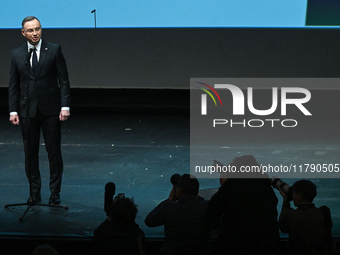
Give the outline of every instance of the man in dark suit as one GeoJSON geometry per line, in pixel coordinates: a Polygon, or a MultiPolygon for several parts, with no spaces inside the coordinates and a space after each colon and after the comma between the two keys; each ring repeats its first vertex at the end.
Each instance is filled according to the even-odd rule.
{"type": "Polygon", "coordinates": [[[70,115],[70,88],[67,69],[65,60],[59,45],[50,43],[41,39],[42,31],[40,22],[36,17],[30,16],[23,19],[21,33],[27,39],[27,43],[13,50],[10,72],[9,89],[9,102],[10,122],[15,125],[21,124],[24,143],[25,155],[25,166],[26,174],[30,184],[30,197],[28,202],[33,204],[41,202],[40,188],[41,190],[41,181],[39,167],[39,148],[40,130],[42,130],[48,155],[50,167],[50,187],[51,195],[49,200],[49,204],[60,204],[60,192],[63,168],[63,164],[61,152],[61,121],[66,121],[70,115]]]}

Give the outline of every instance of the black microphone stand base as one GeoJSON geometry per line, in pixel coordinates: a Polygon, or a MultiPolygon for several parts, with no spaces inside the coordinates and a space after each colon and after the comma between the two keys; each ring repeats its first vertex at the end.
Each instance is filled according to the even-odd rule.
{"type": "Polygon", "coordinates": [[[59,208],[68,209],[70,208],[66,205],[62,205],[48,204],[37,203],[33,203],[33,200],[31,196],[26,203],[8,204],[4,205],[5,209],[6,208],[14,206],[20,206],[27,205],[27,207],[24,213],[19,219],[20,222],[22,222],[25,216],[29,210],[32,206],[44,206],[52,208],[59,208]]]}

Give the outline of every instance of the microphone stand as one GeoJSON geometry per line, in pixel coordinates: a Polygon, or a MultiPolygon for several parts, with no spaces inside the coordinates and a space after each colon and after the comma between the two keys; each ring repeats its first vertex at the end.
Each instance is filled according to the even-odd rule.
{"type": "Polygon", "coordinates": [[[35,49],[31,48],[29,52],[27,54],[25,62],[24,62],[27,67],[27,89],[24,106],[25,106],[26,113],[26,117],[27,129],[26,128],[24,132],[26,132],[24,143],[25,153],[25,159],[26,163],[25,164],[28,169],[29,177],[30,196],[27,202],[26,203],[8,204],[4,205],[5,208],[16,206],[28,205],[24,213],[19,219],[20,222],[22,222],[26,214],[32,206],[43,206],[68,209],[69,207],[65,205],[44,204],[40,203],[34,203],[32,195],[31,174],[30,150],[30,130],[31,122],[30,124],[29,102],[29,94],[30,88],[29,84],[31,67],[30,62],[30,60],[32,53],[35,49]]]}
{"type": "Polygon", "coordinates": [[[94,13],[94,18],[95,28],[95,30],[97,26],[96,25],[96,9],[95,9],[90,12],[93,13],[94,13]]]}

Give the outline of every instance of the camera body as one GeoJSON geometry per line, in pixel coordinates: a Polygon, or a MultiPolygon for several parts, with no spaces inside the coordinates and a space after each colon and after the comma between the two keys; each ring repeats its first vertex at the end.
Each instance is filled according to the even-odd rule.
{"type": "Polygon", "coordinates": [[[274,175],[271,179],[271,185],[278,190],[279,190],[280,187],[282,191],[286,196],[288,201],[292,201],[293,191],[292,187],[291,187],[286,183],[279,178],[275,176],[274,175]]]}
{"type": "Polygon", "coordinates": [[[115,198],[115,199],[118,198],[125,198],[125,194],[123,193],[119,193],[115,198]]]}

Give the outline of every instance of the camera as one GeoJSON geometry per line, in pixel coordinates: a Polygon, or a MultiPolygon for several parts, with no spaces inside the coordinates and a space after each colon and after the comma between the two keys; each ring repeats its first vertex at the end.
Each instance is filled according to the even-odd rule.
{"type": "Polygon", "coordinates": [[[282,191],[286,196],[288,201],[291,201],[292,199],[293,193],[293,189],[286,183],[279,178],[275,176],[274,175],[271,179],[271,185],[278,190],[279,190],[280,187],[282,191]]]}
{"type": "Polygon", "coordinates": [[[125,194],[123,193],[119,193],[115,198],[115,199],[118,198],[125,198],[125,194]]]}
{"type": "Polygon", "coordinates": [[[181,179],[181,174],[180,176],[177,172],[176,174],[173,174],[170,179],[170,182],[173,184],[171,185],[178,186],[179,183],[181,179]]]}
{"type": "Polygon", "coordinates": [[[115,195],[115,191],[116,187],[114,183],[113,182],[109,182],[105,185],[104,202],[104,210],[107,214],[110,206],[113,202],[113,196],[115,195]]]}
{"type": "MultiPolygon", "coordinates": [[[[113,202],[116,189],[116,185],[112,182],[108,182],[105,186],[104,201],[104,211],[108,214],[109,209],[113,202]]],[[[124,193],[120,193],[114,198],[125,198],[125,194],[124,193]]]]}

